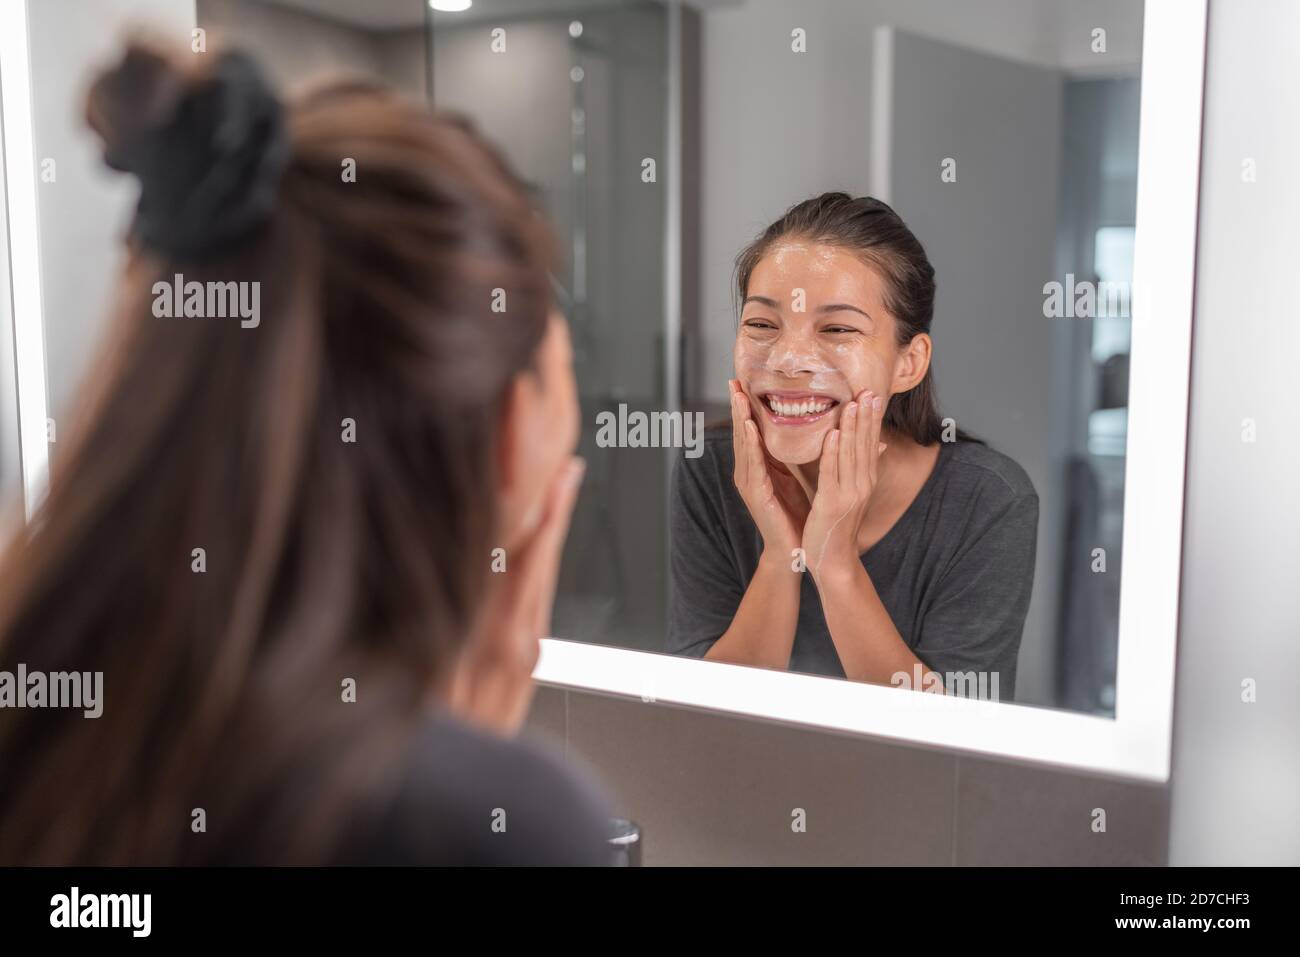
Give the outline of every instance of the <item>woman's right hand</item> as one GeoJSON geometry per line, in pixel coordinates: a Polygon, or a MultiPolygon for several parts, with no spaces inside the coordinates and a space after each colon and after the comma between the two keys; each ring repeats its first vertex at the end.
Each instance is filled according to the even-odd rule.
{"type": "Polygon", "coordinates": [[[764,544],[764,550],[787,562],[791,561],[795,551],[801,547],[802,531],[809,509],[806,497],[797,481],[777,463],[769,462],[749,398],[736,379],[730,382],[734,457],[735,463],[734,480],[743,500],[758,528],[764,544]]]}
{"type": "Polygon", "coordinates": [[[505,557],[503,573],[490,576],[481,623],[469,641],[453,674],[448,701],[449,709],[463,720],[504,736],[513,736],[525,722],[535,689],[532,674],[539,658],[540,639],[551,634],[551,617],[565,540],[586,464],[576,456],[563,465],[550,484],[540,513],[523,533],[523,542],[505,557]]]}

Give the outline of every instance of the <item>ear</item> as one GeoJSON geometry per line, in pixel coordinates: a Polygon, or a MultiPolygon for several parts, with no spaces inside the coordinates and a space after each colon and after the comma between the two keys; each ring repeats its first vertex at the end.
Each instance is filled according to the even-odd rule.
{"type": "Polygon", "coordinates": [[[927,333],[919,333],[901,350],[896,361],[893,379],[891,385],[891,394],[905,393],[916,387],[924,378],[929,369],[932,356],[932,339],[927,333]]]}

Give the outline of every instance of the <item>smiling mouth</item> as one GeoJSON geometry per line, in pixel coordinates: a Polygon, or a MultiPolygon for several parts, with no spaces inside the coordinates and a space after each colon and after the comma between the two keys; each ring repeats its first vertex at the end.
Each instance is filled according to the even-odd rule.
{"type": "Polygon", "coordinates": [[[802,425],[817,421],[830,413],[839,402],[830,396],[815,394],[783,394],[767,393],[762,396],[762,404],[769,417],[775,424],[786,425],[802,425]]]}

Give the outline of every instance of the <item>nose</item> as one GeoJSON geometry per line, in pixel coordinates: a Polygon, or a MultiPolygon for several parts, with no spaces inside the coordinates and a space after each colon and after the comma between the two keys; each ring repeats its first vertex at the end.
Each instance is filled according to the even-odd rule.
{"type": "Polygon", "coordinates": [[[795,377],[814,374],[824,365],[818,358],[815,343],[807,336],[796,332],[782,331],[770,354],[769,367],[773,371],[788,377],[795,377]]]}

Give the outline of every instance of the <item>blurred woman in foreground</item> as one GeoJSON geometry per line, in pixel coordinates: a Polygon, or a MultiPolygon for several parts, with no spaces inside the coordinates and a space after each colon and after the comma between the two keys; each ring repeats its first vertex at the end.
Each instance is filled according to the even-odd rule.
{"type": "Polygon", "coordinates": [[[0,566],[0,671],[103,672],[102,716],[87,719],[79,709],[0,708],[0,864],[326,863],[603,863],[607,811],[599,791],[543,750],[508,740],[526,716],[539,637],[547,630],[559,559],[582,469],[573,452],[580,429],[566,328],[550,297],[551,236],[502,160],[465,122],[429,113],[365,82],[337,83],[282,107],[251,62],[238,54],[176,57],[138,44],[92,86],[86,111],[110,166],[138,176],[142,191],[107,348],[81,402],[47,499],[0,566]]]}

